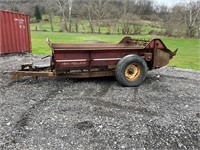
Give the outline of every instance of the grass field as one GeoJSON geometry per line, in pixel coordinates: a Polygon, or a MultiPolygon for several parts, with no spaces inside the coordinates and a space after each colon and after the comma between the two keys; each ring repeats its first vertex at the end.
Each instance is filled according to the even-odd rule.
{"type": "MultiPolygon", "coordinates": [[[[34,54],[50,54],[51,52],[49,48],[45,42],[45,39],[48,37],[52,42],[77,43],[86,43],[93,40],[108,42],[114,43],[118,43],[124,36],[125,35],[106,35],[86,34],[74,34],[54,32],[55,33],[49,32],[31,32],[32,36],[32,50],[34,54]]],[[[186,39],[174,38],[160,37],[164,42],[168,48],[174,51],[177,47],[179,50],[176,56],[171,60],[169,65],[181,68],[186,68],[191,69],[200,70],[200,40],[194,39],[186,39]]],[[[130,37],[150,39],[154,38],[156,37],[150,36],[132,36],[130,37]]]]}

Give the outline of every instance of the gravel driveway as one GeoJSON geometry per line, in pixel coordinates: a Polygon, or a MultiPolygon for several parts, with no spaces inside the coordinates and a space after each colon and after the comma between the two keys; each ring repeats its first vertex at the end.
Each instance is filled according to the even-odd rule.
{"type": "Polygon", "coordinates": [[[0,149],[13,149],[32,150],[39,149],[94,150],[110,150],[114,149],[135,150],[139,149],[143,150],[150,149],[179,149],[183,150],[190,149],[200,149],[200,72],[169,67],[165,67],[161,69],[149,72],[146,80],[140,87],[134,88],[129,88],[123,87],[117,83],[114,77],[106,78],[82,79],[39,78],[38,80],[28,77],[15,81],[11,81],[8,71],[18,70],[21,64],[31,62],[39,62],[48,63],[49,59],[41,60],[41,56],[33,56],[28,54],[26,55],[11,55],[0,57],[0,149]]]}

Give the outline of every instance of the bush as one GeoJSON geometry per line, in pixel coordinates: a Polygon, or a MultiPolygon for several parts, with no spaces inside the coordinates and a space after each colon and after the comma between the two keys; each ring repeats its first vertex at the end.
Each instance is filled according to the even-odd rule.
{"type": "Polygon", "coordinates": [[[104,33],[107,35],[108,35],[112,34],[109,32],[104,33]]]}
{"type": "Polygon", "coordinates": [[[155,35],[164,36],[162,35],[170,36],[166,34],[166,31],[165,33],[162,31],[150,30],[152,31],[149,31],[148,35],[155,35]]]}
{"type": "Polygon", "coordinates": [[[31,18],[30,23],[39,23],[41,21],[33,19],[32,19],[31,18]]]}

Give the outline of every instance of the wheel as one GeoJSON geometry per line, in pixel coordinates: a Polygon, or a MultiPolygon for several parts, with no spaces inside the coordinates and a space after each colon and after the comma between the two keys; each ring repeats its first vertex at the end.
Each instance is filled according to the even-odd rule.
{"type": "Polygon", "coordinates": [[[118,62],[118,63],[115,69],[115,76],[118,82],[124,86],[129,87],[133,87],[138,86],[143,82],[146,77],[147,71],[147,65],[145,60],[139,56],[137,55],[128,55],[124,57],[118,62]]]}

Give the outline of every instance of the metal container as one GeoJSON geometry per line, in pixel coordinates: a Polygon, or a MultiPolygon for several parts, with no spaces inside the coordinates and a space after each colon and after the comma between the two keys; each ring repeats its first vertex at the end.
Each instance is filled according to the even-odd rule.
{"type": "Polygon", "coordinates": [[[0,54],[19,53],[27,52],[31,52],[31,44],[30,29],[30,25],[29,16],[25,14],[17,13],[13,12],[5,11],[0,10],[0,54]]]}
{"type": "Polygon", "coordinates": [[[170,51],[160,39],[153,39],[152,41],[140,40],[135,40],[128,37],[124,37],[120,43],[116,44],[103,43],[97,44],[74,44],[56,43],[52,43],[49,41],[47,41],[49,45],[53,51],[53,57],[52,61],[56,71],[60,73],[61,72],[65,72],[69,70],[85,69],[89,69],[90,71],[94,68],[111,68],[116,66],[119,61],[124,57],[128,55],[136,55],[142,57],[147,63],[149,69],[155,69],[160,68],[168,64],[170,59],[177,53],[170,51]]]}
{"type": "Polygon", "coordinates": [[[100,44],[75,44],[55,43],[51,43],[47,38],[47,43],[52,50],[52,54],[50,64],[50,66],[38,66],[31,64],[25,64],[21,66],[21,70],[11,73],[13,78],[16,79],[25,76],[39,77],[40,76],[56,77],[79,78],[101,77],[110,76],[115,76],[118,82],[124,86],[132,87],[140,85],[145,79],[147,74],[147,70],[157,69],[164,66],[168,64],[170,59],[172,59],[176,54],[177,50],[173,52],[167,48],[163,42],[159,39],[154,39],[150,41],[133,39],[129,37],[125,37],[117,44],[102,43],[100,44]]]}

